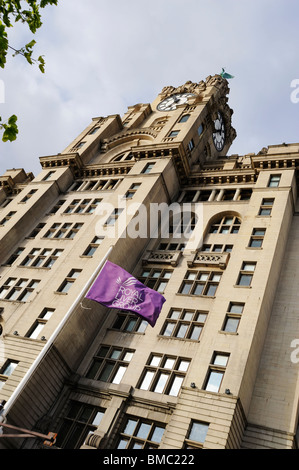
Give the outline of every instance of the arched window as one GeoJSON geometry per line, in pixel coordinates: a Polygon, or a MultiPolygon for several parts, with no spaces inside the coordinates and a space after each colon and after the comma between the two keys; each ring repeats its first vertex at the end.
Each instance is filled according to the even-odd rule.
{"type": "Polygon", "coordinates": [[[212,224],[210,228],[209,233],[228,234],[235,234],[239,232],[239,229],[241,224],[241,220],[239,217],[231,215],[226,215],[217,220],[212,224]]]}
{"type": "Polygon", "coordinates": [[[187,121],[189,119],[190,115],[191,114],[186,114],[182,116],[178,122],[179,123],[183,123],[187,121]]]}

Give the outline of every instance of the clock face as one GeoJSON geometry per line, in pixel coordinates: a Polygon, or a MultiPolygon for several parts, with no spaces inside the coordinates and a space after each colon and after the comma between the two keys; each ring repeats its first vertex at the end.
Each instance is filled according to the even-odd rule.
{"type": "Polygon", "coordinates": [[[222,115],[218,112],[217,114],[217,118],[214,122],[214,127],[215,129],[213,133],[213,141],[215,146],[218,151],[220,151],[223,149],[225,141],[225,128],[223,119],[222,115]]]}
{"type": "Polygon", "coordinates": [[[194,96],[192,93],[183,93],[181,94],[175,94],[165,99],[158,104],[157,109],[160,111],[170,111],[175,110],[177,106],[186,103],[189,97],[194,96]]]}

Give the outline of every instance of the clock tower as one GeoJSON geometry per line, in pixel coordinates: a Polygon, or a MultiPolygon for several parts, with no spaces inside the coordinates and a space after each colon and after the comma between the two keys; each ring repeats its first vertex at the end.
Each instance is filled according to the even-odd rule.
{"type": "Polygon", "coordinates": [[[226,155],[232,143],[236,136],[236,132],[231,123],[231,119],[233,112],[227,103],[227,96],[229,92],[228,82],[219,75],[206,77],[207,79],[198,83],[187,82],[183,85],[176,88],[171,86],[165,87],[152,104],[152,108],[154,113],[163,120],[167,120],[172,125],[169,131],[168,140],[173,138],[172,142],[181,142],[186,149],[189,155],[185,167],[187,172],[198,165],[199,167],[207,161],[218,159],[226,155]],[[189,121],[186,125],[188,129],[187,136],[184,132],[184,124],[189,121]],[[191,126],[189,119],[192,120],[193,125],[191,126]]]}

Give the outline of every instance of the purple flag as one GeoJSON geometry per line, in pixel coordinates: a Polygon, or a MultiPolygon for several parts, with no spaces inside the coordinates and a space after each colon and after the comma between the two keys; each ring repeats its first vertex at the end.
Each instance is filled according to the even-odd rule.
{"type": "Polygon", "coordinates": [[[131,311],[141,316],[148,321],[151,326],[154,327],[163,305],[166,299],[158,292],[146,286],[139,281],[122,268],[107,260],[105,264],[85,298],[96,301],[107,307],[124,310],[131,311]]]}

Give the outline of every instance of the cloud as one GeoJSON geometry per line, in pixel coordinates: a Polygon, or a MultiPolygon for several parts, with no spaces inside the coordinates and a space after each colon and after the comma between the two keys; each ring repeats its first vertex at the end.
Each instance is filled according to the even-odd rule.
{"type": "MultiPolygon", "coordinates": [[[[128,106],[141,102],[151,102],[165,85],[177,86],[189,80],[198,81],[219,72],[223,66],[236,77],[230,83],[230,104],[234,111],[233,120],[238,136],[231,149],[231,153],[257,152],[264,146],[285,141],[294,142],[297,138],[297,120],[299,106],[290,101],[290,82],[299,76],[297,65],[298,40],[296,20],[299,8],[295,0],[289,0],[287,8],[285,0],[253,0],[249,2],[214,0],[208,2],[201,0],[168,0],[147,2],[140,0],[100,2],[96,0],[65,0],[56,7],[46,8],[43,12],[43,25],[36,35],[36,55],[45,54],[46,72],[43,76],[36,67],[30,66],[20,57],[9,60],[0,77],[5,82],[5,103],[0,104],[0,114],[7,117],[14,112],[18,115],[20,131],[17,141],[13,143],[0,143],[0,174],[10,167],[22,167],[37,174],[40,170],[39,156],[56,154],[64,149],[90,122],[93,117],[124,113],[128,106]]],[[[12,28],[10,40],[19,47],[32,37],[25,27],[12,28]]]]}

